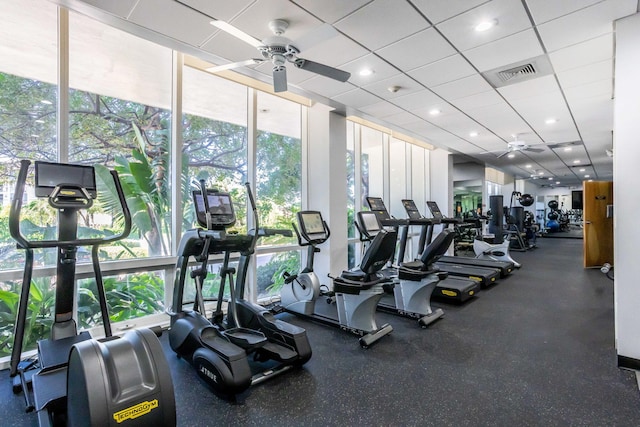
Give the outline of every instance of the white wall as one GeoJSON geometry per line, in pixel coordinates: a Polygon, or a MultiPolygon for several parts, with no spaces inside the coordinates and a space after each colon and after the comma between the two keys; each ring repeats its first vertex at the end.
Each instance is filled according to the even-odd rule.
{"type": "Polygon", "coordinates": [[[430,152],[429,159],[429,172],[430,194],[429,200],[437,203],[442,213],[446,216],[453,216],[453,182],[451,175],[453,168],[452,156],[446,151],[439,149],[430,152]]]}
{"type": "Polygon", "coordinates": [[[640,80],[638,76],[640,65],[640,13],[616,22],[616,35],[615,46],[616,50],[614,116],[614,223],[614,257],[615,271],[614,294],[616,345],[620,366],[640,368],[640,280],[640,265],[638,261],[638,243],[640,239],[640,232],[635,213],[640,212],[640,197],[638,197],[638,159],[640,159],[640,145],[637,140],[640,133],[640,80]]]}

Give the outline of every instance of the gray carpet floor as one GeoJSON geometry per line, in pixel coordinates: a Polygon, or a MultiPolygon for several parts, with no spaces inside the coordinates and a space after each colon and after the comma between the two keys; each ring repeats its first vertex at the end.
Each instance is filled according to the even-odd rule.
{"type": "MultiPolygon", "coordinates": [[[[475,299],[461,306],[434,304],[445,309],[445,317],[427,329],[420,329],[414,320],[378,313],[379,323],[391,323],[394,332],[367,350],[359,348],[356,336],[285,314],[280,317],[307,328],[314,356],[302,369],[290,372],[252,388],[242,396],[240,404],[231,404],[213,395],[186,362],[175,357],[163,338],[174,382],[180,426],[540,426],[640,426],[640,398],[635,373],[617,369],[614,336],[613,283],[597,270],[582,269],[582,241],[573,239],[538,239],[538,249],[512,255],[524,265],[511,276],[480,292],[475,299]]],[[[22,398],[12,395],[7,370],[0,373],[0,424],[7,426],[36,425],[35,415],[23,413],[22,398]]]]}

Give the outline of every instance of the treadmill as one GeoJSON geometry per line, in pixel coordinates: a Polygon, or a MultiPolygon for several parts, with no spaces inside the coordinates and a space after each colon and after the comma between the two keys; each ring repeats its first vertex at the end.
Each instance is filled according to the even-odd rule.
{"type": "MultiPolygon", "coordinates": [[[[402,227],[399,248],[398,264],[402,263],[408,238],[408,230],[410,225],[420,225],[423,230],[432,224],[432,220],[424,217],[418,213],[410,215],[408,219],[399,219],[391,218],[382,199],[375,197],[368,197],[367,200],[372,212],[362,211],[357,214],[358,219],[356,227],[360,233],[361,241],[371,240],[384,226],[402,227]]],[[[432,294],[431,298],[451,303],[462,303],[473,297],[477,293],[481,280],[449,276],[439,281],[432,294]]],[[[386,269],[383,273],[389,275],[397,275],[396,268],[386,269]]],[[[421,234],[420,247],[422,253],[425,240],[421,234]]]]}
{"type": "MultiPolygon", "coordinates": [[[[435,265],[442,271],[448,272],[451,275],[477,280],[479,280],[481,287],[486,287],[495,283],[501,274],[501,268],[475,266],[473,265],[465,265],[458,263],[449,263],[438,261],[435,265]]],[[[446,218],[439,209],[436,202],[430,201],[426,201],[427,205],[432,213],[432,224],[427,232],[426,239],[427,244],[432,240],[434,224],[442,224],[445,228],[452,224],[458,224],[459,220],[451,218],[446,218]]]]}
{"type": "MultiPolygon", "coordinates": [[[[442,263],[457,264],[477,267],[481,267],[499,269],[501,279],[511,274],[515,267],[514,263],[509,261],[500,261],[457,256],[443,256],[437,261],[442,263]]],[[[433,222],[444,224],[445,228],[450,224],[460,223],[457,219],[445,218],[441,212],[436,202],[429,201],[427,204],[434,219],[427,219],[431,222],[426,227],[433,227],[433,222]]],[[[413,217],[422,217],[413,200],[403,200],[403,205],[410,219],[413,217]]],[[[433,233],[426,232],[425,234],[424,229],[421,233],[419,245],[419,253],[421,253],[426,244],[430,242],[433,233]]]]}

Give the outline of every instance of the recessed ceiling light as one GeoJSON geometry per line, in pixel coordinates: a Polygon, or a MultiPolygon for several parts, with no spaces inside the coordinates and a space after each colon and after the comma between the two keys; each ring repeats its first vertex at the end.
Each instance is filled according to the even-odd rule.
{"type": "Polygon", "coordinates": [[[553,177],[549,177],[548,180],[553,180],[553,177]]]}
{"type": "Polygon", "coordinates": [[[544,175],[544,173],[545,172],[542,171],[538,172],[538,175],[544,175]]]}
{"type": "Polygon", "coordinates": [[[475,31],[480,32],[484,32],[497,25],[498,23],[497,19],[493,19],[489,20],[483,21],[479,23],[474,27],[475,31]]]}
{"type": "Polygon", "coordinates": [[[555,118],[548,118],[550,119],[546,119],[545,122],[547,124],[553,124],[557,122],[558,120],[555,118]]]}
{"type": "Polygon", "coordinates": [[[528,164],[524,167],[529,168],[533,167],[532,166],[531,164],[528,164]]]}
{"type": "Polygon", "coordinates": [[[586,169],[584,168],[580,168],[579,171],[581,172],[585,172],[586,169]]]}
{"type": "Polygon", "coordinates": [[[582,161],[578,160],[574,160],[573,162],[574,164],[578,164],[582,161]]]}
{"type": "Polygon", "coordinates": [[[555,184],[560,184],[560,181],[556,181],[555,184]]]}
{"type": "Polygon", "coordinates": [[[510,153],[506,156],[509,158],[514,158],[515,156],[515,154],[514,153],[510,153]]]}
{"type": "Polygon", "coordinates": [[[569,152],[572,151],[572,147],[565,147],[564,150],[565,152],[569,152]]]}
{"type": "Polygon", "coordinates": [[[478,132],[474,131],[470,132],[469,135],[470,137],[474,137],[478,136],[478,132]]]}
{"type": "Polygon", "coordinates": [[[441,110],[437,109],[433,109],[429,111],[429,114],[432,115],[437,115],[441,113],[441,110]]]}
{"type": "Polygon", "coordinates": [[[593,182],[593,179],[589,179],[588,182],[593,182]]]}
{"type": "Polygon", "coordinates": [[[589,174],[585,174],[584,176],[585,178],[589,178],[591,176],[589,174]]]}
{"type": "Polygon", "coordinates": [[[359,73],[359,75],[364,77],[369,76],[374,74],[374,70],[367,68],[363,68],[359,73]]]}

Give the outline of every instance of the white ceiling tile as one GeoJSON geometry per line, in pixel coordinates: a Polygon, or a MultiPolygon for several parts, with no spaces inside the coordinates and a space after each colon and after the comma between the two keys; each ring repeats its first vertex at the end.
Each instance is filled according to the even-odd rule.
{"type": "Polygon", "coordinates": [[[449,101],[458,108],[464,111],[501,103],[504,103],[504,99],[494,90],[484,92],[477,94],[453,100],[449,101]]]}
{"type": "Polygon", "coordinates": [[[449,101],[454,100],[476,94],[493,90],[492,86],[481,76],[478,74],[474,74],[467,77],[462,78],[452,82],[432,87],[431,89],[441,97],[449,101]]]}
{"type": "Polygon", "coordinates": [[[419,83],[404,74],[398,74],[389,78],[370,84],[361,87],[366,90],[375,94],[385,99],[391,99],[396,98],[420,91],[424,90],[424,87],[419,83]],[[400,88],[395,92],[388,89],[395,86],[400,88]]]}
{"type": "Polygon", "coordinates": [[[581,67],[558,73],[557,72],[558,79],[563,88],[567,88],[582,85],[601,80],[607,80],[612,81],[613,77],[613,61],[609,59],[607,60],[591,64],[581,67]]]}
{"type": "Polygon", "coordinates": [[[610,79],[601,80],[574,87],[568,87],[563,91],[571,108],[576,108],[580,102],[587,102],[590,98],[605,99],[611,99],[613,91],[613,83],[610,79]]]}
{"type": "Polygon", "coordinates": [[[456,52],[450,44],[433,28],[429,28],[376,51],[376,53],[397,67],[402,70],[410,70],[433,62],[442,59],[455,53],[456,52]]]}
{"type": "Polygon", "coordinates": [[[370,52],[343,35],[339,34],[337,36],[317,44],[299,54],[300,57],[325,64],[334,67],[339,67],[339,65],[347,63],[369,54],[370,52]]]}
{"type": "Polygon", "coordinates": [[[376,50],[431,26],[406,2],[400,2],[396,0],[376,0],[336,23],[335,27],[349,36],[357,40],[371,50],[376,50]]]}
{"type": "Polygon", "coordinates": [[[411,111],[421,108],[432,108],[432,106],[445,103],[445,101],[441,98],[430,91],[426,89],[412,94],[401,96],[390,101],[406,110],[411,111]]]}
{"type": "Polygon", "coordinates": [[[356,85],[360,86],[369,84],[386,79],[394,75],[398,74],[398,70],[373,54],[370,54],[339,66],[338,68],[351,73],[350,82],[356,85]],[[358,72],[365,68],[370,69],[374,71],[374,74],[367,76],[360,76],[358,72]]]}
{"type": "Polygon", "coordinates": [[[603,0],[564,0],[560,1],[538,0],[527,0],[527,5],[533,17],[534,21],[537,25],[568,14],[602,1],[603,0]]]}
{"type": "Polygon", "coordinates": [[[619,18],[636,13],[637,9],[637,0],[607,0],[538,26],[538,30],[547,51],[552,52],[565,47],[582,42],[587,39],[594,38],[613,31],[613,21],[619,18]]]}
{"type": "Polygon", "coordinates": [[[484,3],[488,3],[488,0],[466,0],[462,1],[440,0],[414,0],[413,2],[418,9],[434,24],[436,24],[473,8],[484,3]]]}
{"type": "Polygon", "coordinates": [[[332,97],[332,99],[345,105],[350,106],[354,108],[359,108],[366,105],[370,105],[380,101],[380,98],[365,91],[361,89],[356,89],[351,91],[340,94],[336,96],[332,97]]]}
{"type": "Polygon", "coordinates": [[[526,30],[463,52],[463,55],[481,72],[482,72],[538,56],[543,54],[544,52],[533,29],[526,30]]]}
{"type": "Polygon", "coordinates": [[[493,0],[444,22],[436,26],[444,35],[458,50],[463,51],[507,36],[524,30],[532,26],[520,1],[509,0],[493,0]],[[479,22],[495,18],[499,24],[484,32],[477,32],[474,28],[479,22]]]}
{"type": "Polygon", "coordinates": [[[316,0],[291,0],[295,3],[317,16],[324,21],[331,24],[355,11],[372,0],[351,0],[347,1],[339,0],[324,0],[320,2],[316,0]]]}
{"type": "Polygon", "coordinates": [[[318,75],[302,82],[300,85],[303,89],[321,95],[325,97],[330,98],[342,93],[355,89],[355,86],[347,82],[345,83],[319,75],[318,75]]]}
{"type": "Polygon", "coordinates": [[[359,108],[359,110],[366,114],[376,117],[384,118],[388,116],[396,115],[405,112],[402,109],[386,101],[382,101],[374,104],[364,106],[359,108]]]}
{"type": "Polygon", "coordinates": [[[556,73],[613,58],[614,54],[614,44],[613,33],[607,33],[607,34],[555,51],[548,55],[556,73]]]}
{"type": "Polygon", "coordinates": [[[456,54],[449,57],[419,68],[409,71],[408,74],[429,88],[445,83],[460,79],[471,75],[476,72],[461,55],[456,54]]]}
{"type": "Polygon", "coordinates": [[[177,40],[197,46],[213,34],[217,29],[209,24],[210,19],[203,15],[179,4],[171,0],[140,0],[128,19],[141,26],[166,35],[177,40]]]}
{"type": "Polygon", "coordinates": [[[403,110],[402,112],[392,115],[385,117],[385,121],[397,125],[401,126],[408,123],[415,122],[418,118],[413,114],[403,110]]]}
{"type": "Polygon", "coordinates": [[[82,0],[83,3],[86,3],[125,19],[128,17],[133,8],[139,0],[123,0],[115,2],[110,1],[106,2],[103,0],[82,0]]]}
{"type": "MultiPolygon", "coordinates": [[[[219,31],[200,47],[205,51],[210,52],[221,58],[225,58],[229,62],[233,62],[245,60],[253,58],[262,58],[262,56],[258,50],[252,46],[229,34],[223,31],[219,31]]],[[[214,65],[224,65],[222,63],[214,65]]]]}
{"type": "Polygon", "coordinates": [[[497,135],[506,140],[511,140],[513,134],[526,133],[531,132],[531,128],[516,114],[512,108],[505,103],[501,103],[480,108],[467,110],[465,112],[475,120],[489,129],[497,135]]]}
{"type": "MultiPolygon", "coordinates": [[[[256,0],[235,0],[231,2],[227,0],[181,0],[181,1],[198,10],[218,20],[229,21],[248,7],[251,4],[256,0]]],[[[116,4],[121,3],[121,1],[110,1],[106,3],[116,4]]]]}
{"type": "Polygon", "coordinates": [[[553,75],[548,75],[537,78],[502,87],[497,89],[510,103],[520,99],[525,99],[534,96],[536,96],[547,93],[555,93],[560,89],[553,75]]]}

